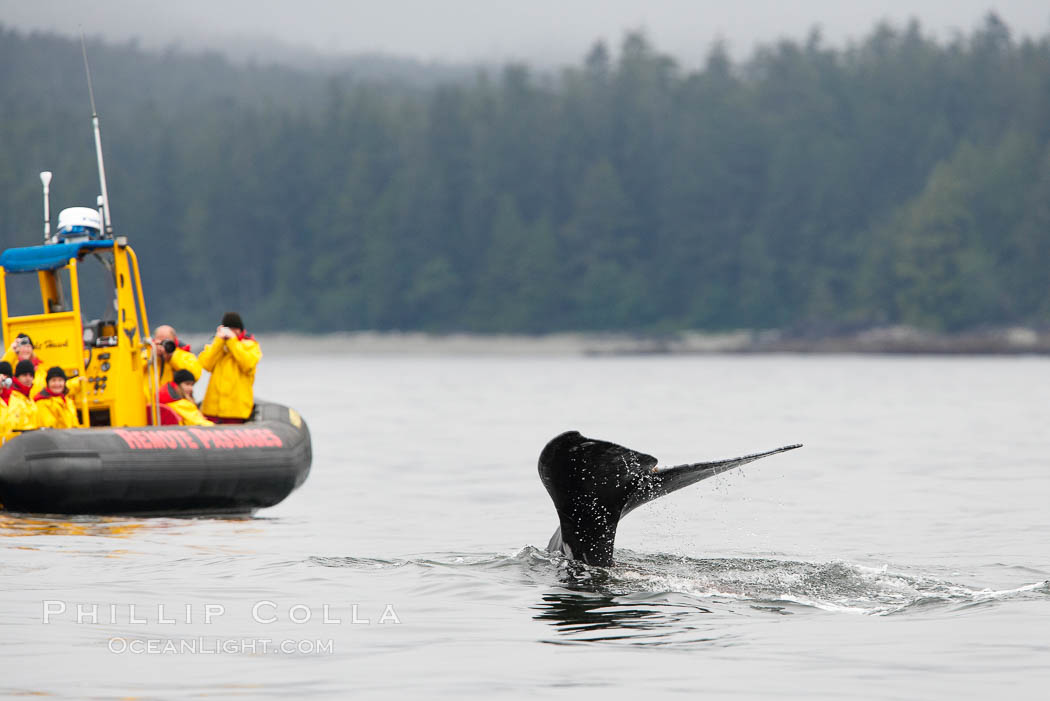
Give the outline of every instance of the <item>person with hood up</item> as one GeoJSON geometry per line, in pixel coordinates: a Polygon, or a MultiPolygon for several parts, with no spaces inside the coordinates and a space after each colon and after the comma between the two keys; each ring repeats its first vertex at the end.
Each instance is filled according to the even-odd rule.
{"type": "Polygon", "coordinates": [[[201,352],[199,359],[201,364],[211,375],[201,409],[205,416],[216,423],[243,423],[251,417],[254,407],[253,389],[256,369],[262,355],[259,345],[253,337],[245,332],[244,324],[239,314],[230,311],[223,316],[221,325],[217,328],[214,340],[201,352]]]}
{"type": "Polygon", "coordinates": [[[206,418],[193,400],[193,390],[196,380],[193,374],[187,370],[176,370],[173,374],[173,379],[162,388],[158,396],[158,405],[167,406],[178,416],[180,425],[203,426],[213,426],[215,423],[206,418]]]}
{"type": "Polygon", "coordinates": [[[46,375],[47,387],[35,396],[39,427],[56,428],[64,429],[69,428],[78,428],[80,425],[75,405],[69,394],[66,374],[61,367],[56,366],[48,369],[46,375]]]}

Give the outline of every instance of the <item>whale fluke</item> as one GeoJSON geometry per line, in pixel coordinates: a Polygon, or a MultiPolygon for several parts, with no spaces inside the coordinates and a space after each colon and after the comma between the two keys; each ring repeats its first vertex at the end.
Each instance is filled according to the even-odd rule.
{"type": "Polygon", "coordinates": [[[640,505],[712,476],[767,456],[801,447],[801,443],[759,453],[723,460],[658,468],[656,458],[609,442],[586,438],[576,431],[568,431],[552,439],[541,452],[538,465],[539,475],[553,501],[561,523],[548,544],[548,550],[591,565],[612,566],[616,529],[621,518],[640,505]]]}

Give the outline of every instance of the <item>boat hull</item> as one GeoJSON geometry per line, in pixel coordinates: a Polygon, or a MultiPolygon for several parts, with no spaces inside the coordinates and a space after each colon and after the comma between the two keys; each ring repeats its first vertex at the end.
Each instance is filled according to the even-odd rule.
{"type": "Polygon", "coordinates": [[[207,427],[165,426],[158,427],[39,430],[22,434],[0,446],[0,507],[10,512],[76,515],[176,515],[245,514],[279,503],[306,480],[313,459],[309,429],[295,411],[277,404],[259,404],[248,423],[207,427]]]}

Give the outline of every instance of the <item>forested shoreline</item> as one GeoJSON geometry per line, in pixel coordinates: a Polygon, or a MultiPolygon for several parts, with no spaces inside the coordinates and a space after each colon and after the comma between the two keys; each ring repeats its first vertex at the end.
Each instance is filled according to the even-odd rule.
{"type": "MultiPolygon", "coordinates": [[[[224,309],[239,309],[254,329],[299,331],[400,330],[549,333],[571,330],[644,332],[778,328],[823,333],[897,324],[948,332],[994,325],[1048,326],[1050,310],[1050,37],[1018,41],[991,15],[971,34],[937,42],[917,26],[879,26],[850,48],[826,47],[818,34],[765,47],[740,63],[716,47],[701,70],[686,71],[636,33],[613,49],[597,43],[578,65],[552,75],[515,64],[425,86],[361,75],[235,65],[217,56],[143,52],[132,45],[88,44],[103,130],[115,227],[135,245],[144,268],[152,318],[199,330],[213,326],[224,309]]],[[[0,26],[0,245],[36,244],[42,229],[38,170],[54,170],[52,208],[94,203],[97,181],[79,42],[53,36],[20,34],[0,26]]]]}

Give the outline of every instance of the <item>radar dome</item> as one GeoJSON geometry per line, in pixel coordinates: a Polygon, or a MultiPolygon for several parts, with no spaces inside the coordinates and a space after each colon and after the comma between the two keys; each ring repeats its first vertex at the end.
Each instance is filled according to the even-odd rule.
{"type": "Polygon", "coordinates": [[[57,235],[59,239],[66,240],[85,238],[95,239],[100,238],[101,228],[101,220],[98,210],[86,207],[72,207],[61,210],[58,217],[57,235]]]}

